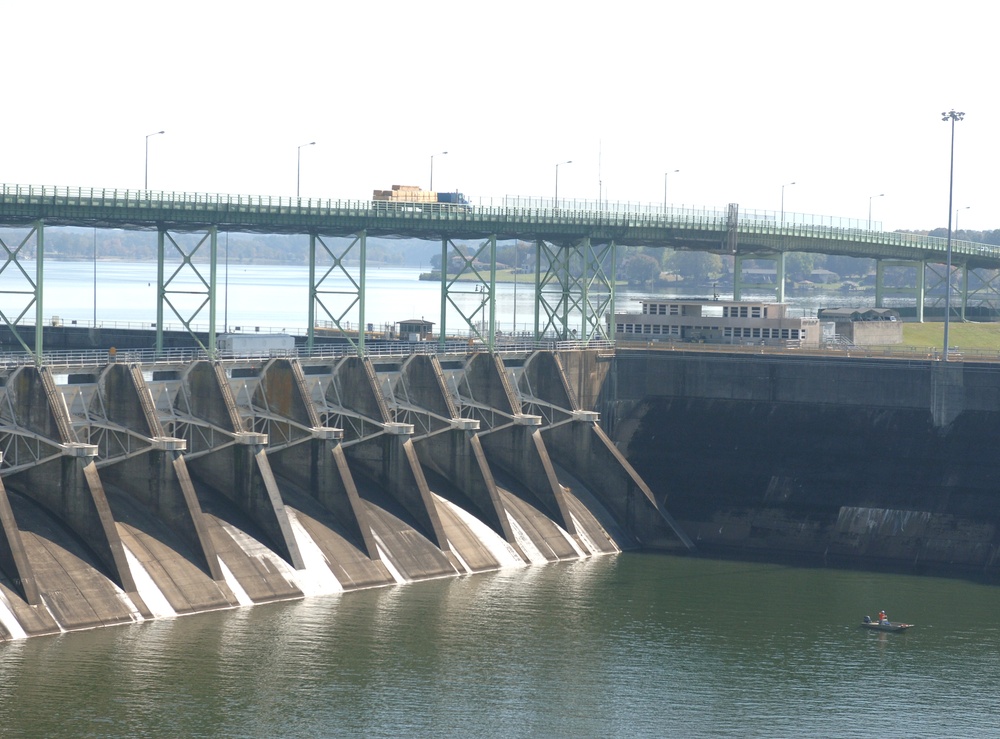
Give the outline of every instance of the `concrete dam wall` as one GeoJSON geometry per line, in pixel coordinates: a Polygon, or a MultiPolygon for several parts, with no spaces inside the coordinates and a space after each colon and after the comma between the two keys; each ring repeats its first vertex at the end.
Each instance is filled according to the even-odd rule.
{"type": "Polygon", "coordinates": [[[594,408],[609,371],[612,357],[595,351],[539,352],[518,356],[480,354],[324,359],[271,358],[143,364],[121,361],[95,366],[8,366],[0,378],[0,639],[11,639],[354,589],[611,553],[640,546],[687,552],[691,543],[600,427],[594,408]]]}
{"type": "Polygon", "coordinates": [[[1000,436],[1000,366],[983,363],[761,355],[619,350],[600,404],[606,428],[633,466],[702,552],[820,562],[876,569],[997,576],[1000,477],[994,448],[1000,436]]]}

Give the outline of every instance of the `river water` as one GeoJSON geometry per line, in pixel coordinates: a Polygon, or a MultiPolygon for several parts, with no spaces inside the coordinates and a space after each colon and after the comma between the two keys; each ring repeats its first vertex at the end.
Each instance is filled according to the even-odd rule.
{"type": "Polygon", "coordinates": [[[581,561],[508,569],[494,573],[389,587],[0,644],[0,736],[204,737],[507,737],[890,737],[999,735],[997,686],[1000,682],[1000,589],[961,581],[629,553],[581,561]],[[904,634],[874,634],[858,627],[862,616],[884,607],[891,618],[917,624],[904,634]]]}

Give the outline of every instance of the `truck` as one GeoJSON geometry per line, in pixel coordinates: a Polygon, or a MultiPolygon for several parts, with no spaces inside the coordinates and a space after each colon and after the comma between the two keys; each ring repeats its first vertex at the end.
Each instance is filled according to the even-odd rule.
{"type": "Polygon", "coordinates": [[[385,207],[383,203],[399,204],[403,209],[420,211],[422,205],[440,205],[461,208],[466,208],[472,204],[461,192],[445,192],[423,191],[419,186],[401,185],[392,185],[391,190],[374,190],[372,199],[376,208],[385,207]]]}

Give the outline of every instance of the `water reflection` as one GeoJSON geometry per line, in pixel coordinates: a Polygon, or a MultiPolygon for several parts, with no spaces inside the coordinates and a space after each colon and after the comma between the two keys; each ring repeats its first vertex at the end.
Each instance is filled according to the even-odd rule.
{"type": "Polygon", "coordinates": [[[0,645],[0,734],[15,736],[464,736],[842,736],[991,734],[994,688],[1000,676],[1000,637],[994,615],[1000,604],[1000,590],[958,581],[626,554],[312,598],[0,645]],[[882,608],[918,625],[906,634],[872,634],[857,627],[864,612],[882,608]],[[962,603],[961,619],[951,610],[962,603]]]}

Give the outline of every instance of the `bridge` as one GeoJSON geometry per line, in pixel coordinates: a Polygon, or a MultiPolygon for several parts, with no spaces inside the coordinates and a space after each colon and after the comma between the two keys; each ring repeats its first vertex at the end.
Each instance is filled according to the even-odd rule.
{"type": "MultiPolygon", "coordinates": [[[[616,249],[621,246],[671,247],[730,255],[735,259],[734,299],[751,285],[744,278],[744,262],[768,260],[775,264],[775,299],[784,300],[785,255],[796,251],[875,259],[876,263],[876,306],[881,306],[887,294],[901,294],[916,300],[918,320],[922,320],[925,297],[955,280],[944,273],[949,247],[947,239],[863,228],[859,222],[762,211],[742,211],[735,203],[721,210],[599,204],[510,198],[478,205],[426,204],[84,188],[4,185],[0,187],[0,226],[25,228],[25,237],[17,244],[0,243],[8,257],[0,272],[0,293],[6,292],[3,272],[16,264],[31,286],[29,306],[19,317],[2,316],[12,329],[33,305],[36,313],[34,347],[18,336],[26,350],[42,353],[42,287],[44,280],[44,230],[48,225],[153,230],[158,232],[157,349],[162,349],[163,314],[170,309],[187,328],[202,310],[207,310],[210,330],[204,349],[212,356],[216,353],[217,239],[220,231],[308,235],[310,268],[308,319],[310,348],[317,318],[343,330],[350,316],[365,326],[365,252],[368,237],[408,237],[441,241],[441,295],[440,342],[447,341],[449,306],[460,316],[460,326],[492,350],[496,345],[495,297],[497,241],[516,239],[535,244],[535,339],[545,336],[610,339],[604,317],[614,311],[616,249]],[[193,271],[201,281],[203,302],[193,314],[180,314],[171,300],[176,276],[183,270],[193,271]],[[888,287],[884,269],[903,266],[915,274],[906,287],[888,287]],[[38,255],[33,278],[18,261],[24,247],[33,241],[38,255]],[[484,299],[467,314],[454,298],[474,290],[484,299]],[[348,277],[351,291],[328,289],[325,283],[335,275],[348,277]],[[181,233],[201,236],[194,247],[174,237],[181,233]]],[[[961,271],[961,315],[972,295],[999,306],[996,270],[1000,269],[1000,246],[951,241],[952,264],[961,271]]],[[[365,352],[363,332],[351,340],[359,354],[365,352]]]]}

